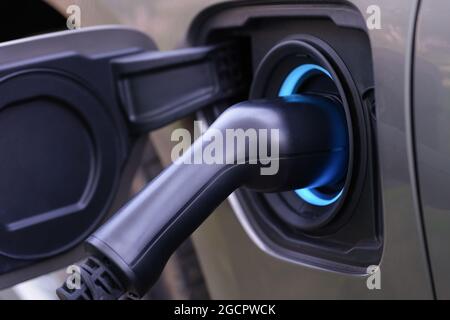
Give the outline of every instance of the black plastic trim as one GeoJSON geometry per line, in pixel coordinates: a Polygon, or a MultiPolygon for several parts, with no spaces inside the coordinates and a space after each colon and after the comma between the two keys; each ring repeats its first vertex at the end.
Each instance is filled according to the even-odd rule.
{"type": "Polygon", "coordinates": [[[248,89],[247,71],[249,67],[244,64],[245,59],[242,59],[242,47],[234,44],[223,44],[212,46],[182,49],[166,52],[147,52],[118,59],[113,61],[114,68],[118,82],[120,99],[126,111],[128,119],[134,130],[140,132],[152,130],[161,127],[201,109],[206,108],[220,101],[240,95],[248,89]]]}

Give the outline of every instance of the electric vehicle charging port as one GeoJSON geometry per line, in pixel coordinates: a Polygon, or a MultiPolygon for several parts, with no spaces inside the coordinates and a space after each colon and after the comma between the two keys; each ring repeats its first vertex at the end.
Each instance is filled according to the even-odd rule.
{"type": "MultiPolygon", "coordinates": [[[[370,44],[363,17],[356,10],[342,5],[311,6],[286,4],[277,6],[265,5],[222,8],[213,12],[209,20],[198,19],[193,25],[190,36],[192,44],[201,45],[220,39],[246,38],[251,45],[251,62],[254,69],[249,99],[270,98],[299,94],[316,94],[339,100],[345,110],[348,129],[349,148],[347,172],[342,172],[342,180],[331,185],[322,185],[312,188],[276,193],[259,193],[241,188],[231,196],[230,201],[237,216],[247,233],[261,249],[278,258],[327,270],[355,274],[366,274],[367,266],[379,264],[382,252],[382,220],[379,202],[379,187],[374,139],[376,116],[375,111],[373,73],[370,44]],[[226,28],[221,25],[222,19],[226,19],[226,28]]],[[[201,112],[201,117],[211,122],[223,111],[223,105],[201,112]]]]}
{"type": "MultiPolygon", "coordinates": [[[[331,97],[339,102],[343,106],[347,121],[347,130],[349,149],[347,171],[342,173],[342,179],[331,185],[319,185],[313,188],[307,188],[276,194],[265,194],[268,203],[281,220],[300,230],[313,232],[319,230],[330,222],[337,214],[345,201],[352,178],[354,158],[354,151],[353,138],[354,134],[361,136],[360,129],[362,125],[356,115],[352,115],[352,111],[349,106],[349,102],[355,104],[354,99],[346,93],[355,90],[354,86],[345,89],[340,79],[344,78],[347,84],[351,83],[344,66],[330,47],[318,39],[303,36],[292,39],[288,39],[278,44],[266,55],[256,73],[250,96],[254,99],[292,96],[300,94],[306,94],[331,97]],[[318,44],[324,49],[337,64],[338,69],[331,64],[328,58],[317,49],[318,44]]],[[[333,163],[328,171],[333,172],[333,163]]],[[[358,163],[361,155],[356,155],[358,163]]]]}

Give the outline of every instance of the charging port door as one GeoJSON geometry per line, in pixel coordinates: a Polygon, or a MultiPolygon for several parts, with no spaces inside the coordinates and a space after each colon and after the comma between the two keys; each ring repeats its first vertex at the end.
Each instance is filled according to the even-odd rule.
{"type": "Polygon", "coordinates": [[[123,203],[117,199],[126,199],[129,191],[123,181],[129,181],[135,168],[131,155],[141,136],[200,109],[224,101],[234,102],[246,89],[245,75],[239,59],[233,59],[240,48],[230,43],[164,52],[159,52],[151,39],[137,31],[119,27],[101,27],[49,34],[0,44],[0,177],[0,284],[1,288],[67,265],[79,258],[82,250],[72,250],[97,228],[108,215],[123,203]]]}

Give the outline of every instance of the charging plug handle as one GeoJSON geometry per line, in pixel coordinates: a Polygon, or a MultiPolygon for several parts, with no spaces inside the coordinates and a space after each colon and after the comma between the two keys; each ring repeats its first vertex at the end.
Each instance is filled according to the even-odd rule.
{"type": "Polygon", "coordinates": [[[177,248],[210,214],[223,201],[236,189],[242,186],[264,192],[274,192],[335,183],[346,176],[348,161],[348,140],[346,116],[338,100],[327,97],[310,95],[301,95],[284,98],[242,102],[226,110],[200,138],[175,162],[165,170],[87,240],[87,249],[92,255],[108,261],[111,265],[111,269],[126,290],[142,296],[156,281],[170,256],[177,248]],[[271,175],[263,175],[261,170],[264,166],[257,155],[257,160],[248,156],[248,144],[227,153],[224,145],[223,154],[225,158],[221,163],[207,164],[191,164],[195,154],[201,154],[220,131],[225,138],[227,129],[241,129],[245,131],[249,129],[267,129],[267,146],[277,142],[279,149],[278,156],[269,159],[278,162],[278,171],[271,175]],[[272,129],[278,130],[278,136],[269,134],[272,129]]]}

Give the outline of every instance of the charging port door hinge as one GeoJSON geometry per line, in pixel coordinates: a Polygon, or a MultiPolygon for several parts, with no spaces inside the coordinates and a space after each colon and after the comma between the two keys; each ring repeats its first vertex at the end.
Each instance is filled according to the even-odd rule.
{"type": "Polygon", "coordinates": [[[244,63],[243,52],[239,45],[231,43],[212,46],[189,48],[163,52],[152,51],[119,58],[112,61],[113,69],[118,82],[120,101],[126,112],[128,119],[134,130],[139,132],[148,131],[161,127],[201,109],[209,107],[222,101],[226,101],[231,103],[240,99],[245,99],[248,92],[248,83],[249,67],[244,63]]]}

